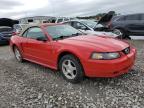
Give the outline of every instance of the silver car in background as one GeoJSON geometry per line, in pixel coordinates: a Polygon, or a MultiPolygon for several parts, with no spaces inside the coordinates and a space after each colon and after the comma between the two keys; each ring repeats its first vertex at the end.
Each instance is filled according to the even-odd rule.
{"type": "Polygon", "coordinates": [[[14,24],[13,27],[16,33],[21,33],[21,31],[22,31],[30,24],[14,24]]]}
{"type": "Polygon", "coordinates": [[[101,24],[99,24],[96,22],[92,20],[71,20],[73,21],[68,21],[63,23],[63,24],[67,24],[70,25],[75,28],[86,34],[90,34],[95,35],[104,36],[115,37],[113,38],[120,37],[116,34],[115,34],[106,27],[105,27],[101,24]]]}

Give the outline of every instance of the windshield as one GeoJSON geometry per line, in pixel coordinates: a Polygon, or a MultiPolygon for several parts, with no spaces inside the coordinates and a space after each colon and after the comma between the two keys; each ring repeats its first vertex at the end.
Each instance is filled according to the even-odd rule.
{"type": "Polygon", "coordinates": [[[85,20],[81,21],[81,22],[87,25],[92,28],[94,28],[97,24],[98,23],[91,20],[85,20]]]}
{"type": "Polygon", "coordinates": [[[53,26],[49,26],[48,25],[47,30],[49,34],[50,35],[51,35],[53,39],[55,39],[61,37],[68,37],[72,36],[76,35],[74,36],[79,35],[81,35],[83,33],[78,30],[68,25],[55,25],[53,26]]]}

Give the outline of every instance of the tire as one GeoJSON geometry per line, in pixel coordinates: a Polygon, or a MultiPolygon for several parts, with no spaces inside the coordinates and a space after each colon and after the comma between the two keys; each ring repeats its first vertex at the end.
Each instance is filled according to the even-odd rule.
{"type": "Polygon", "coordinates": [[[14,50],[14,53],[15,57],[18,62],[23,62],[22,54],[21,53],[19,49],[15,46],[13,52],[14,50]]]}
{"type": "Polygon", "coordinates": [[[120,29],[114,29],[113,33],[117,34],[118,35],[120,36],[117,38],[122,39],[126,39],[128,35],[126,34],[124,30],[120,29]]]}
{"type": "Polygon", "coordinates": [[[68,81],[69,82],[74,83],[78,83],[83,80],[84,76],[84,73],[83,68],[79,60],[75,56],[71,55],[66,55],[62,57],[59,62],[59,68],[62,75],[64,79],[68,81]]]}

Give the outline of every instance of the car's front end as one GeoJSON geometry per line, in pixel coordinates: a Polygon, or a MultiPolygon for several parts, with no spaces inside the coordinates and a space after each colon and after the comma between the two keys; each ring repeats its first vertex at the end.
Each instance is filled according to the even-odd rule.
{"type": "Polygon", "coordinates": [[[116,52],[111,52],[113,53],[108,52],[108,53],[93,52],[89,59],[87,61],[83,61],[84,70],[85,70],[87,76],[92,77],[115,77],[123,74],[128,72],[132,67],[134,64],[135,59],[136,55],[136,49],[132,47],[128,47],[120,51],[116,52]]]}
{"type": "Polygon", "coordinates": [[[87,34],[90,34],[100,36],[104,36],[109,37],[118,38],[120,36],[114,33],[110,32],[97,31],[88,31],[87,34]]]}
{"type": "Polygon", "coordinates": [[[80,22],[84,24],[89,28],[92,30],[88,30],[84,32],[87,34],[91,34],[101,36],[106,36],[115,38],[119,38],[121,36],[115,33],[107,27],[103,26],[102,24],[98,24],[98,23],[91,20],[80,20],[80,22]]]}
{"type": "MultiPolygon", "coordinates": [[[[72,50],[76,48],[76,51],[72,51],[74,52],[78,51],[79,53],[77,54],[75,54],[79,56],[81,62],[86,76],[91,77],[115,77],[121,75],[125,73],[128,73],[134,64],[136,56],[136,49],[127,43],[119,40],[117,39],[106,37],[96,36],[88,35],[90,36],[85,35],[87,36],[74,37],[67,40],[67,44],[73,44],[74,43],[75,48],[72,48],[72,50]]],[[[65,42],[64,40],[63,42],[65,42]]],[[[69,45],[65,45],[67,46],[69,45]]]]}

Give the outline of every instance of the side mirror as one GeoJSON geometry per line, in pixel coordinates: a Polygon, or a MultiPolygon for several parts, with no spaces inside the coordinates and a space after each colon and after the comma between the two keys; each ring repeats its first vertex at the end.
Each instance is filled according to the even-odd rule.
{"type": "Polygon", "coordinates": [[[45,37],[39,37],[35,40],[46,42],[48,39],[45,37]]]}

